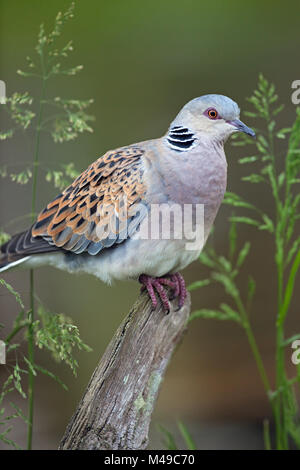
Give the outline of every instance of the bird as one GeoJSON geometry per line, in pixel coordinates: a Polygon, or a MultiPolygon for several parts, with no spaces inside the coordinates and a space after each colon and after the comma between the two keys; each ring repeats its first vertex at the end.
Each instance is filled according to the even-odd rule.
{"type": "Polygon", "coordinates": [[[33,269],[46,264],[73,273],[90,273],[108,284],[121,280],[136,280],[149,295],[154,310],[160,304],[166,312],[170,312],[170,299],[178,298],[178,310],[183,306],[187,293],[185,282],[180,271],[197,259],[206,242],[225,194],[227,181],[227,162],[223,145],[232,134],[240,131],[254,138],[256,133],[240,120],[240,109],[236,102],[227,96],[216,94],[207,94],[193,99],[183,106],[162,137],[122,147],[108,151],[91,165],[41,211],[30,228],[14,236],[0,248],[0,273],[18,267],[33,269]],[[155,236],[149,235],[149,224],[155,227],[159,220],[153,214],[153,209],[162,206],[167,209],[192,207],[192,229],[196,234],[201,232],[201,243],[192,249],[188,246],[189,234],[175,237],[176,223],[182,229],[183,217],[176,222],[175,217],[168,237],[163,237],[161,228],[155,236]],[[200,222],[194,219],[196,206],[203,207],[203,216],[200,222]]]}

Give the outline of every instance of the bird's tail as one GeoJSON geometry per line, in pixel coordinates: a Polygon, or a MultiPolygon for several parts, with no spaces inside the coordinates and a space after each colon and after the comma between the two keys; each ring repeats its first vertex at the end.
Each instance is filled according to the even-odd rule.
{"type": "Polygon", "coordinates": [[[32,234],[31,229],[28,230],[13,236],[11,239],[0,247],[0,273],[18,266],[27,260],[33,255],[46,253],[56,251],[57,247],[49,244],[46,240],[41,237],[33,237],[32,234]]]}
{"type": "Polygon", "coordinates": [[[28,259],[28,257],[24,257],[14,261],[10,261],[4,257],[0,257],[0,273],[11,269],[19,265],[28,259]]]}

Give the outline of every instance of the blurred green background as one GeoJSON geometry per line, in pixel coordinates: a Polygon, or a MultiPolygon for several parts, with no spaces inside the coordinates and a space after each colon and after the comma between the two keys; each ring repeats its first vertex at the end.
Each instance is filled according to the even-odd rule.
{"type": "MultiPolygon", "coordinates": [[[[200,94],[219,93],[232,97],[243,109],[256,84],[259,71],[275,83],[281,99],[286,105],[279,122],[286,128],[292,121],[296,112],[290,100],[292,80],[299,79],[299,2],[263,1],[217,1],[211,2],[184,0],[121,1],[83,0],[76,2],[75,18],[65,27],[64,40],[74,39],[75,49],[69,64],[85,64],[79,76],[61,78],[54,83],[48,93],[69,98],[95,98],[91,111],[96,117],[93,134],[81,136],[76,142],[54,145],[47,136],[43,139],[41,149],[42,160],[55,167],[55,162],[75,162],[76,168],[82,170],[108,149],[161,136],[184,103],[200,94]]],[[[162,387],[152,424],[151,445],[157,448],[162,445],[154,424],[161,423],[174,430],[176,418],[182,419],[191,430],[199,448],[258,448],[263,446],[262,419],[269,416],[270,412],[244,333],[235,324],[200,320],[193,323],[172,362],[162,387]]],[[[122,283],[109,287],[89,276],[76,277],[48,268],[42,268],[37,274],[38,294],[53,312],[63,312],[72,317],[84,340],[94,351],[77,355],[80,365],[77,379],[63,366],[52,363],[46,354],[39,353],[39,362],[53,370],[68,384],[70,391],[65,393],[56,383],[42,377],[37,378],[34,448],[56,448],[67,424],[99,359],[116,328],[136,298],[139,288],[137,283],[122,283]]],[[[15,91],[28,91],[37,98],[40,92],[34,80],[21,78],[14,72],[25,65],[25,57],[32,54],[40,22],[51,27],[56,13],[69,5],[69,0],[0,0],[0,79],[6,82],[8,96],[15,91]]],[[[273,377],[274,350],[275,274],[268,234],[260,234],[246,226],[239,229],[241,238],[249,237],[252,241],[252,254],[245,268],[245,276],[251,272],[259,282],[253,312],[254,329],[268,369],[273,377]]],[[[6,225],[12,219],[30,212],[31,187],[15,185],[7,180],[0,180],[0,225],[11,233],[26,228],[24,222],[6,225]]],[[[244,155],[245,149],[233,148],[228,142],[227,153],[229,167],[228,188],[268,209],[271,201],[260,187],[241,182],[242,169],[237,164],[238,157],[244,155]]],[[[1,145],[1,162],[16,165],[32,159],[32,137],[19,135],[1,145]]],[[[221,290],[208,288],[192,293],[193,309],[216,306],[224,298],[221,290]]],[[[227,249],[229,209],[222,207],[217,219],[213,242],[219,251],[227,249]]],[[[14,299],[1,288],[0,295],[0,321],[10,326],[17,312],[14,299]]],[[[6,274],[5,278],[27,299],[28,291],[28,275],[21,271],[6,274]]],[[[38,210],[42,208],[57,192],[40,178],[38,210]]],[[[204,269],[196,262],[184,272],[187,284],[205,276],[204,269]]],[[[295,333],[300,298],[298,294],[288,326],[288,332],[295,333]]],[[[25,428],[16,424],[13,435],[21,445],[25,443],[25,428]]],[[[244,118],[250,126],[254,123],[244,118]]]]}

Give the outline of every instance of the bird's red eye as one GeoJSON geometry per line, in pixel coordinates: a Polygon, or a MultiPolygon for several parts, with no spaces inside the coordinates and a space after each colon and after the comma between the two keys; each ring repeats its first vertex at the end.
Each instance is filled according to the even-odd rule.
{"type": "Polygon", "coordinates": [[[217,119],[218,117],[218,113],[215,109],[211,108],[212,109],[208,109],[207,112],[207,116],[211,119],[217,119]]]}

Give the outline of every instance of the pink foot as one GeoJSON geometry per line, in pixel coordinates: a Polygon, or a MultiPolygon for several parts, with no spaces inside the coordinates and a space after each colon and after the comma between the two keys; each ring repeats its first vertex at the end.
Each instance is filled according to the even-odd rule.
{"type": "Polygon", "coordinates": [[[175,288],[174,292],[173,297],[174,298],[178,297],[178,306],[180,310],[184,304],[187,294],[187,290],[186,288],[184,279],[182,275],[178,272],[176,273],[171,275],[171,279],[175,284],[175,288]]]}
{"type": "Polygon", "coordinates": [[[176,273],[165,277],[153,277],[143,274],[139,277],[139,281],[142,285],[142,290],[147,289],[148,294],[152,302],[153,309],[156,308],[158,303],[156,293],[157,293],[163,305],[164,310],[168,313],[170,310],[170,305],[168,296],[165,287],[166,286],[170,287],[173,291],[172,299],[178,297],[178,310],[183,306],[187,293],[184,280],[180,273],[176,273]]]}

